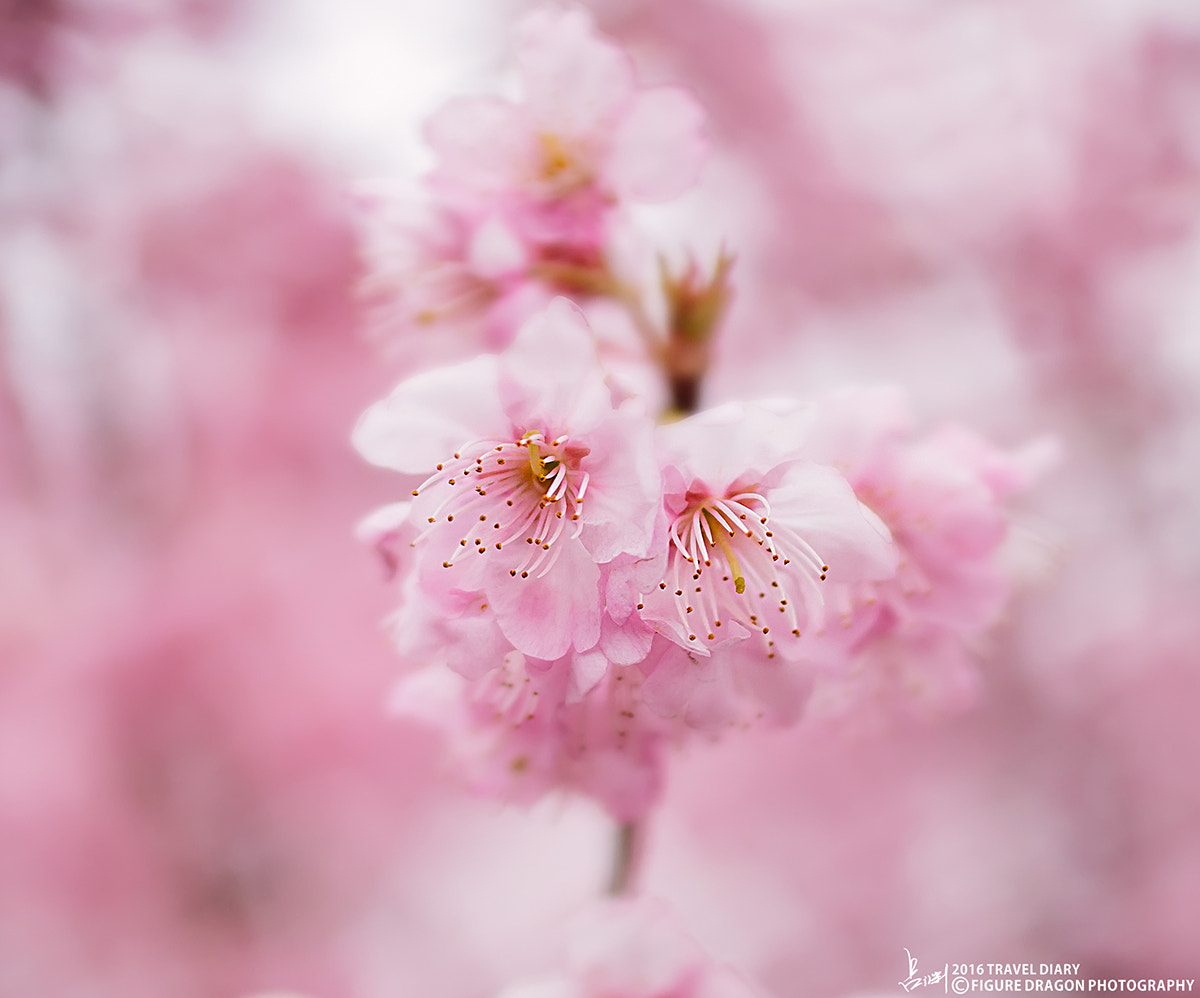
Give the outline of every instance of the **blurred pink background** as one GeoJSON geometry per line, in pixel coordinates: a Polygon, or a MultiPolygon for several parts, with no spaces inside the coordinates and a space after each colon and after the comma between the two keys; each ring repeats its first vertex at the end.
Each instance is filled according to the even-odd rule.
{"type": "MultiPolygon", "coordinates": [[[[394,495],[387,474],[366,467],[347,444],[357,414],[398,376],[392,353],[365,333],[354,220],[361,185],[422,170],[419,120],[453,93],[487,90],[500,78],[516,2],[446,0],[434,10],[396,1],[0,0],[0,996],[234,996],[288,990],[317,997],[485,996],[552,961],[561,920],[603,889],[612,829],[594,804],[566,799],[525,810],[469,797],[444,763],[436,737],[384,711],[395,670],[380,623],[391,598],[376,560],[352,538],[356,520],[394,495]]],[[[961,419],[1006,445],[1054,434],[1064,457],[1018,512],[1018,602],[984,649],[980,705],[955,712],[889,691],[850,719],[815,711],[796,731],[754,733],[678,757],[650,838],[643,885],[672,903],[691,934],[781,997],[898,991],[909,949],[929,971],[949,962],[1077,962],[1088,977],[1199,977],[1200,875],[1200,523],[1200,9],[1190,0],[805,0],[608,0],[592,5],[602,28],[631,48],[643,79],[687,84],[709,110],[714,153],[698,189],[639,218],[668,256],[737,248],[736,293],[706,401],[888,381],[908,388],[925,420],[961,419]]]]}

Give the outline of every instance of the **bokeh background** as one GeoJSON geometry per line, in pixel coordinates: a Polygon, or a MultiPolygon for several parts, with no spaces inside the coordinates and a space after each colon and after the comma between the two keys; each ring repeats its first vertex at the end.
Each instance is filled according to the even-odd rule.
{"type": "MultiPolygon", "coordinates": [[[[355,416],[398,376],[388,345],[365,333],[356,227],[365,184],[414,177],[427,165],[419,120],[452,94],[492,89],[502,81],[515,0],[0,0],[0,997],[215,998],[289,989],[319,998],[482,997],[553,962],[562,919],[600,891],[609,865],[612,828],[591,803],[555,799],[528,811],[468,796],[444,764],[436,737],[385,712],[395,668],[380,624],[392,595],[352,525],[395,488],[348,448],[355,416]]],[[[956,709],[884,679],[871,709],[695,749],[678,758],[645,855],[644,886],[668,899],[696,938],[783,998],[897,991],[910,949],[926,973],[948,962],[1073,962],[1085,977],[1200,977],[1200,523],[1200,5],[1187,0],[595,0],[598,23],[632,50],[643,80],[686,83],[709,110],[713,156],[696,191],[639,219],[669,256],[737,249],[736,291],[706,401],[888,381],[907,387],[923,420],[962,420],[1007,445],[1053,435],[1063,458],[1018,510],[1013,555],[1020,595],[981,655],[980,702],[956,709]]]]}

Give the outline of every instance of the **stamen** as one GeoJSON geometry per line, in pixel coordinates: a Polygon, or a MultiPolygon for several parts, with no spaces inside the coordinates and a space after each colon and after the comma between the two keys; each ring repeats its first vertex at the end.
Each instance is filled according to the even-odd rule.
{"type": "MultiPolygon", "coordinates": [[[[765,601],[768,591],[777,596],[776,606],[793,637],[799,637],[808,618],[802,615],[805,608],[820,608],[823,602],[819,584],[829,569],[810,544],[788,527],[771,521],[770,505],[762,494],[749,491],[721,498],[709,497],[691,505],[669,524],[669,567],[660,589],[674,591],[674,608],[690,640],[714,640],[724,621],[737,621],[766,636],[770,631],[751,610],[750,590],[765,601]],[[705,579],[705,569],[718,562],[716,572],[705,579]],[[684,589],[695,594],[684,598],[684,589]]],[[[770,650],[775,642],[763,638],[770,650]]]]}
{"type": "Polygon", "coordinates": [[[569,435],[562,434],[549,441],[542,432],[533,431],[511,441],[484,440],[471,443],[455,455],[455,464],[438,464],[438,471],[413,492],[418,496],[436,485],[443,489],[442,501],[428,518],[429,526],[413,540],[414,545],[424,541],[458,517],[479,524],[490,523],[494,532],[491,547],[469,533],[457,539],[443,565],[453,568],[462,552],[472,545],[481,554],[503,551],[510,543],[523,538],[527,543],[510,572],[511,577],[544,577],[557,562],[563,545],[578,538],[583,527],[580,512],[590,476],[577,466],[577,458],[564,450],[569,435]],[[569,536],[564,536],[568,520],[575,525],[569,536]]]}

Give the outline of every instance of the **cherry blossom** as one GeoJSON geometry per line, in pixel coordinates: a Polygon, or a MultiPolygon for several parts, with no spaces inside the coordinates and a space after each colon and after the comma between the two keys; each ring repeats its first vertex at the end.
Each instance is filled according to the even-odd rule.
{"type": "Polygon", "coordinates": [[[983,632],[996,621],[1007,603],[1013,583],[1005,554],[1010,532],[1009,502],[1055,460],[1056,446],[1046,438],[1009,453],[963,427],[948,424],[918,437],[903,392],[889,388],[862,389],[846,388],[815,403],[806,449],[840,467],[862,502],[887,525],[901,552],[896,577],[840,590],[835,607],[836,623],[816,640],[815,658],[861,693],[874,689],[948,704],[968,701],[976,685],[971,661],[983,632]]]}
{"type": "Polygon", "coordinates": [[[664,498],[670,546],[663,579],[643,597],[642,616],[665,636],[689,651],[703,656],[724,643],[748,639],[772,658],[777,647],[790,650],[811,625],[820,627],[824,618],[824,583],[842,585],[888,577],[895,569],[894,552],[885,526],[857,500],[848,483],[831,468],[803,461],[784,417],[766,407],[729,404],[660,429],[664,466],[664,498]]]}
{"type": "Polygon", "coordinates": [[[654,202],[676,197],[694,183],[705,154],[700,108],[686,92],[674,87],[638,88],[632,64],[625,53],[596,34],[589,16],[581,9],[542,8],[531,13],[518,27],[516,61],[522,101],[493,97],[455,97],[429,120],[425,135],[439,158],[430,185],[459,204],[500,206],[518,232],[538,245],[558,244],[599,249],[605,244],[607,215],[612,204],[625,200],[654,202]]]}
{"type": "Polygon", "coordinates": [[[640,705],[637,687],[641,674],[632,666],[612,666],[600,657],[565,656],[553,662],[536,661],[511,650],[479,678],[471,680],[434,664],[409,674],[397,684],[390,701],[397,716],[415,719],[442,731],[457,773],[476,792],[527,805],[552,792],[573,791],[596,799],[618,822],[642,819],[659,800],[664,781],[668,733],[666,727],[640,705]],[[579,677],[598,672],[598,681],[584,690],[579,677]]]}
{"type": "Polygon", "coordinates": [[[600,370],[588,328],[578,310],[561,298],[525,325],[510,351],[500,358],[486,355],[456,366],[429,371],[402,382],[387,399],[368,410],[354,432],[355,444],[368,461],[409,474],[432,474],[412,490],[412,519],[426,525],[413,542],[418,554],[420,584],[451,603],[462,593],[482,593],[506,638],[522,653],[547,660],[593,647],[602,637],[601,567],[622,555],[643,559],[649,554],[655,526],[658,492],[649,419],[630,404],[616,409],[600,370]]]}
{"type": "Polygon", "coordinates": [[[361,229],[368,274],[361,283],[362,295],[373,306],[373,325],[393,351],[417,362],[447,361],[487,349],[497,349],[511,342],[522,322],[549,302],[552,295],[544,283],[528,279],[531,251],[498,215],[465,213],[439,202],[428,204],[409,196],[377,194],[363,197],[361,229]]]}

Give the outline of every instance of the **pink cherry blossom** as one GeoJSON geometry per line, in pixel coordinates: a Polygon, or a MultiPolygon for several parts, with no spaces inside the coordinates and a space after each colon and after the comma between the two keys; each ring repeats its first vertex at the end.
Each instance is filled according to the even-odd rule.
{"type": "Polygon", "coordinates": [[[482,592],[434,591],[423,585],[419,562],[397,555],[420,531],[408,521],[409,504],[397,504],[374,513],[360,527],[360,536],[377,544],[389,565],[401,566],[399,606],[387,623],[404,674],[390,700],[394,712],[442,732],[454,771],[472,790],[526,805],[554,792],[578,793],[593,798],[620,822],[641,819],[660,798],[670,726],[642,704],[640,664],[650,648],[652,633],[633,611],[636,590],[650,563],[624,555],[599,567],[601,585],[591,598],[604,600],[599,641],[585,652],[571,651],[552,661],[521,654],[501,630],[492,600],[482,592]]]}
{"type": "Polygon", "coordinates": [[[636,667],[611,665],[600,656],[569,655],[553,662],[535,661],[511,649],[479,678],[469,679],[435,664],[407,675],[396,687],[391,702],[394,712],[442,731],[457,774],[476,792],[527,805],[553,792],[576,792],[595,799],[618,821],[640,820],[659,800],[663,786],[667,733],[663,724],[639,706],[636,686],[641,677],[636,667]],[[598,681],[585,688],[586,678],[598,671],[598,681]]]}
{"type": "Polygon", "coordinates": [[[580,914],[570,928],[564,972],[512,985],[503,990],[498,998],[687,998],[766,998],[764,993],[732,968],[713,959],[680,928],[667,905],[655,898],[629,898],[604,901],[580,914]]]}
{"type": "Polygon", "coordinates": [[[835,698],[857,699],[851,691],[905,693],[933,703],[962,703],[976,688],[971,660],[980,636],[999,617],[1013,586],[1004,556],[1010,518],[1008,499],[1028,486],[1054,458],[1054,445],[1045,439],[1009,454],[962,427],[949,425],[917,437],[904,395],[892,389],[844,389],[814,405],[807,450],[840,466],[860,498],[889,528],[901,553],[896,577],[840,591],[836,623],[811,646],[845,685],[835,698]],[[847,654],[855,658],[849,672],[847,654]]]}
{"type": "Polygon", "coordinates": [[[793,407],[730,404],[661,428],[659,438],[664,464],[664,503],[668,524],[663,573],[642,597],[637,610],[659,636],[644,665],[643,698],[652,711],[708,733],[769,718],[774,724],[796,721],[812,684],[802,660],[805,634],[824,625],[827,589],[835,592],[860,582],[887,578],[895,569],[894,549],[885,527],[859,503],[847,482],[833,469],[801,460],[793,407]]]}
{"type": "Polygon", "coordinates": [[[460,205],[502,205],[512,225],[532,242],[598,248],[604,244],[609,207],[623,200],[657,202],[678,196],[695,181],[705,153],[699,105],[684,91],[671,87],[638,88],[631,62],[620,49],[596,35],[590,18],[583,10],[543,8],[530,14],[518,27],[517,67],[522,96],[520,103],[497,97],[463,97],[452,100],[428,122],[426,136],[439,158],[430,183],[460,205]]]}
{"type": "Polygon", "coordinates": [[[445,362],[482,349],[495,349],[509,344],[523,321],[546,304],[551,296],[542,283],[528,279],[528,269],[532,260],[530,248],[495,214],[465,213],[441,203],[426,204],[406,198],[375,196],[364,199],[362,224],[367,273],[360,288],[373,309],[373,322],[380,335],[407,359],[445,362]]]}
{"type": "Polygon", "coordinates": [[[525,325],[512,349],[502,357],[482,356],[460,365],[426,372],[407,380],[362,417],[353,437],[357,448],[371,462],[410,474],[430,474],[413,492],[411,516],[425,527],[415,540],[420,584],[451,604],[462,593],[482,593],[504,635],[520,652],[548,661],[598,644],[603,614],[600,567],[623,555],[644,559],[650,551],[659,495],[648,418],[630,406],[615,408],[599,367],[590,331],[578,310],[561,298],[525,325]]]}
{"type": "Polygon", "coordinates": [[[802,461],[786,419],[766,407],[730,404],[660,429],[664,466],[664,507],[668,516],[669,547],[664,576],[644,597],[641,616],[679,646],[700,656],[727,642],[748,640],[773,658],[776,647],[791,650],[810,625],[820,626],[824,616],[823,583],[841,585],[888,577],[895,569],[894,553],[886,528],[858,502],[848,483],[834,469],[802,461]]]}

